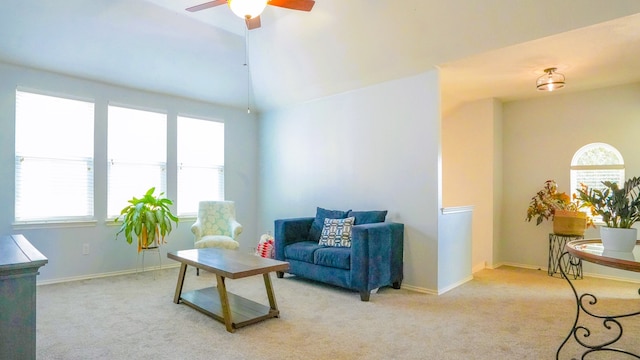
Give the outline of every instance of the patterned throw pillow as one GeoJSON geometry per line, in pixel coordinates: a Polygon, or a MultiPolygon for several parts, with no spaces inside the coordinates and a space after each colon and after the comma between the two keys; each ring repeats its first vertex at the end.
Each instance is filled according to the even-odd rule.
{"type": "Polygon", "coordinates": [[[326,218],[335,219],[343,219],[348,217],[347,215],[348,211],[332,210],[317,207],[316,215],[312,223],[309,233],[308,240],[311,241],[318,242],[320,238],[322,229],[324,225],[324,221],[326,218]]]}
{"type": "Polygon", "coordinates": [[[319,241],[319,245],[337,247],[351,247],[351,231],[355,218],[353,217],[349,217],[344,219],[333,219],[327,218],[324,220],[324,224],[319,241]]]}

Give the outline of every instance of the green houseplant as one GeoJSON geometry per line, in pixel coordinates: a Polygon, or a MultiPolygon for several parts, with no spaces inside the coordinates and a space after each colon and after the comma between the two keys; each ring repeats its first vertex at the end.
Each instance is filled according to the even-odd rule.
{"type": "Polygon", "coordinates": [[[526,221],[532,221],[535,217],[537,226],[545,220],[553,221],[553,232],[557,234],[566,235],[582,235],[587,227],[593,226],[592,217],[584,212],[579,211],[580,203],[576,200],[572,200],[570,196],[564,192],[558,192],[556,180],[547,180],[543,188],[532,197],[528,207],[526,221]]]}
{"type": "Polygon", "coordinates": [[[608,181],[602,182],[604,189],[595,189],[583,184],[577,189],[578,199],[581,203],[581,207],[588,207],[594,216],[601,216],[603,221],[607,227],[618,228],[629,228],[636,222],[640,220],[640,177],[635,177],[625,181],[624,186],[620,189],[617,183],[608,181]]]}
{"type": "Polygon", "coordinates": [[[125,238],[128,243],[132,245],[134,233],[138,241],[138,253],[143,249],[157,246],[166,243],[165,236],[169,234],[172,230],[172,220],[177,226],[179,219],[171,211],[169,207],[173,202],[167,198],[161,197],[165,194],[161,192],[158,196],[154,196],[155,187],[151,187],[141,198],[134,197],[128,201],[129,205],[122,209],[120,215],[113,221],[117,222],[121,221],[122,225],[116,235],[116,240],[119,234],[124,233],[125,238]]]}
{"type": "Polygon", "coordinates": [[[637,229],[631,227],[640,220],[640,177],[633,177],[625,181],[623,187],[619,187],[617,183],[609,181],[601,182],[605,187],[601,189],[591,188],[582,183],[577,190],[578,196],[578,200],[581,204],[581,207],[585,207],[589,208],[593,216],[601,216],[605,226],[601,227],[601,235],[603,244],[606,249],[618,251],[631,251],[635,245],[637,237],[637,229]],[[612,233],[619,233],[624,234],[626,240],[609,240],[612,233]],[[621,241],[626,241],[626,243],[618,243],[621,241]],[[617,232],[615,229],[623,230],[617,232]]]}

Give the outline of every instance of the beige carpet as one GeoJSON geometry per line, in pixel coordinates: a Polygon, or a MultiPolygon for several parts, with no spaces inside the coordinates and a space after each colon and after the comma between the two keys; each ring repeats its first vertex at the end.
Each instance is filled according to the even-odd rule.
{"type": "MultiPolygon", "coordinates": [[[[239,329],[233,334],[226,332],[224,325],[183,304],[172,303],[178,271],[177,267],[146,273],[39,286],[37,296],[37,359],[382,359],[554,359],[557,348],[567,334],[574,320],[575,305],[569,285],[562,279],[550,277],[543,271],[503,267],[496,270],[484,270],[474,275],[475,279],[441,296],[385,288],[371,296],[371,302],[360,302],[359,294],[290,276],[280,279],[272,276],[281,317],[239,329]]],[[[585,278],[574,283],[596,294],[599,300],[597,308],[606,308],[608,313],[640,311],[639,284],[585,278]]],[[[261,276],[227,281],[229,291],[268,304],[261,276]]],[[[625,320],[623,346],[640,354],[640,318],[625,320]]],[[[204,271],[199,278],[191,268],[185,281],[185,291],[215,284],[215,276],[204,271]]],[[[566,360],[576,355],[572,344],[561,354],[566,360]]],[[[588,359],[624,359],[610,354],[601,354],[588,359]]],[[[603,329],[600,322],[594,329],[603,329]]]]}

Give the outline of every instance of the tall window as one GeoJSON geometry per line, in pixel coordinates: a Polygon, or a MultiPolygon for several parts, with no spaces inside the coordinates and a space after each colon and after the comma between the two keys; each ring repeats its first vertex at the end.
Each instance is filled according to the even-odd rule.
{"type": "Polygon", "coordinates": [[[178,175],[177,181],[178,185],[177,210],[180,215],[197,214],[198,202],[202,200],[224,200],[224,123],[178,116],[177,137],[178,175]]]}
{"type": "Polygon", "coordinates": [[[107,217],[115,217],[120,214],[120,210],[126,206],[129,199],[142,196],[151,187],[156,187],[156,194],[166,191],[167,122],[165,114],[109,105],[108,110],[108,202],[107,217]]]}
{"type": "Polygon", "coordinates": [[[93,161],[94,117],[94,104],[90,102],[44,95],[21,91],[16,91],[15,170],[15,222],[80,220],[93,218],[93,187],[94,165],[93,161]]]}
{"type": "Polygon", "coordinates": [[[616,182],[621,186],[625,180],[625,171],[623,159],[619,151],[612,146],[604,143],[593,143],[584,146],[577,151],[574,156],[571,163],[571,194],[576,193],[576,189],[583,183],[591,188],[605,189],[601,182],[606,181],[616,182]]]}

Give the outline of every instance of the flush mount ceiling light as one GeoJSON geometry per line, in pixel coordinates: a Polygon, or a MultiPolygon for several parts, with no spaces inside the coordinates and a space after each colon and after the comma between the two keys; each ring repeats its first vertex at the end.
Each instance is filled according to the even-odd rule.
{"type": "Polygon", "coordinates": [[[565,85],[565,79],[564,75],[556,72],[557,68],[548,68],[544,70],[545,74],[538,78],[536,84],[537,90],[542,91],[552,91],[563,88],[565,85]]]}
{"type": "Polygon", "coordinates": [[[265,8],[267,4],[268,0],[229,0],[228,5],[234,14],[243,19],[249,20],[258,17],[262,13],[265,8]]]}

